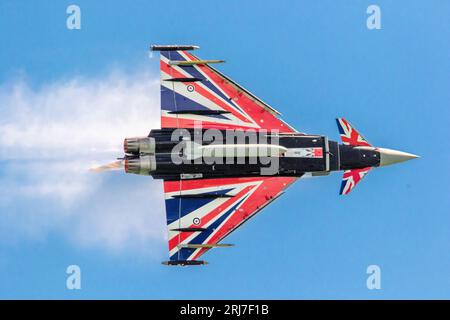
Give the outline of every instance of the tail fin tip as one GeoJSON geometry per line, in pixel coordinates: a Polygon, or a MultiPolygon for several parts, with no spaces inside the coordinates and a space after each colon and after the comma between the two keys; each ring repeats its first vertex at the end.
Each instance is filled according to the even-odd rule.
{"type": "Polygon", "coordinates": [[[358,146],[366,146],[371,147],[372,145],[353,127],[348,121],[343,118],[336,118],[336,120],[342,143],[345,145],[358,146]]]}

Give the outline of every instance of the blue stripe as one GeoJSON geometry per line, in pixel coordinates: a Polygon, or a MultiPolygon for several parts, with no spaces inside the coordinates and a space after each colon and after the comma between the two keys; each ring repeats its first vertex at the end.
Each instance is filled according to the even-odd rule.
{"type": "MultiPolygon", "coordinates": [[[[234,212],[234,211],[248,196],[241,200],[232,207],[218,219],[208,227],[208,230],[203,231],[189,243],[192,244],[201,244],[213,233],[216,228],[220,226],[226,218],[234,212]]],[[[187,260],[189,257],[196,249],[188,248],[182,248],[176,253],[170,257],[170,260],[187,260]]]]}
{"type": "MultiPolygon", "coordinates": [[[[210,110],[210,109],[170,89],[161,85],[161,109],[164,110],[174,111],[191,110],[210,110]],[[174,102],[176,98],[176,103],[174,102]]],[[[215,115],[207,115],[208,117],[212,117],[218,119],[224,119],[229,120],[228,118],[220,114],[215,115]]]]}
{"type": "Polygon", "coordinates": [[[166,58],[170,60],[179,61],[185,61],[187,60],[176,51],[161,51],[161,55],[162,55],[166,58]]]}
{"type": "Polygon", "coordinates": [[[185,97],[178,93],[163,86],[161,86],[161,109],[164,110],[174,111],[187,110],[209,110],[209,108],[195,102],[190,99],[185,97]],[[174,103],[176,98],[176,104],[174,103]]]}
{"type": "MultiPolygon", "coordinates": [[[[211,82],[200,72],[193,66],[179,66],[179,68],[190,74],[192,77],[202,79],[202,84],[207,87],[233,106],[238,109],[242,111],[230,98],[225,95],[211,82]]],[[[161,54],[168,59],[174,61],[188,61],[183,56],[176,51],[165,51],[167,52],[162,51],[161,54]]]]}
{"type": "Polygon", "coordinates": [[[340,134],[345,134],[344,130],[341,125],[338,118],[336,120],[338,128],[340,134]]]}
{"type": "MultiPolygon", "coordinates": [[[[171,198],[165,200],[166,206],[166,212],[167,224],[171,223],[186,215],[216,199],[217,198],[171,198]],[[181,211],[180,208],[180,203],[181,205],[181,211]]],[[[231,190],[234,190],[232,188],[228,189],[204,193],[200,193],[205,195],[212,194],[216,194],[221,195],[225,194],[231,190]]]]}
{"type": "Polygon", "coordinates": [[[348,180],[342,180],[341,184],[340,193],[338,194],[342,195],[344,190],[344,188],[348,180]]]}
{"type": "Polygon", "coordinates": [[[233,100],[228,97],[221,92],[219,88],[218,88],[198,71],[195,67],[191,66],[182,66],[184,67],[179,67],[181,68],[187,72],[192,76],[196,78],[199,78],[203,80],[202,83],[204,85],[214,92],[227,102],[236,108],[242,111],[233,101],[233,100]]]}
{"type": "Polygon", "coordinates": [[[198,78],[203,80],[202,83],[203,84],[211,90],[221,97],[226,101],[232,103],[232,100],[231,100],[226,96],[212,83],[200,72],[194,67],[192,66],[182,66],[181,69],[187,72],[193,77],[198,78]]]}

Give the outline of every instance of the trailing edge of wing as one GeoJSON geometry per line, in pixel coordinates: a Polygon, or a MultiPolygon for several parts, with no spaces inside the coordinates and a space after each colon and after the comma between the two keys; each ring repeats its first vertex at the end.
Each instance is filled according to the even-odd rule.
{"type": "Polygon", "coordinates": [[[230,246],[221,242],[224,238],[248,220],[283,193],[286,188],[297,179],[293,177],[267,177],[226,178],[194,180],[164,181],[164,186],[168,232],[169,256],[171,261],[194,261],[211,248],[230,246]]]}
{"type": "Polygon", "coordinates": [[[246,129],[276,131],[284,133],[297,131],[278,117],[280,113],[239,84],[212,67],[210,63],[219,63],[223,60],[201,60],[183,48],[195,49],[194,46],[180,46],[163,46],[151,47],[155,50],[161,51],[160,60],[161,82],[161,128],[192,128],[199,125],[206,129],[246,129]]]}

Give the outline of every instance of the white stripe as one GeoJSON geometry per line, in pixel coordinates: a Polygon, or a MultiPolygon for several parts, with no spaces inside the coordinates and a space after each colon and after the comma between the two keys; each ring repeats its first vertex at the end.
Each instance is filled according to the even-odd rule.
{"type": "MultiPolygon", "coordinates": [[[[243,199],[245,196],[245,200],[240,203],[238,207],[217,227],[203,242],[203,244],[208,243],[208,242],[226,223],[239,209],[251,196],[260,186],[263,182],[263,180],[259,181],[258,185],[252,189],[242,197],[239,199],[243,199]]],[[[192,254],[189,256],[187,260],[189,260],[193,257],[195,256],[195,255],[201,248],[194,250],[192,254]]]]}
{"type": "MultiPolygon", "coordinates": [[[[161,71],[162,76],[161,85],[166,88],[170,90],[175,90],[175,92],[211,110],[225,110],[221,108],[221,107],[197,92],[197,91],[190,92],[186,89],[186,85],[182,83],[165,81],[163,79],[171,78],[169,75],[161,71]]],[[[245,122],[239,119],[232,113],[221,115],[229,119],[222,119],[214,117],[205,116],[190,114],[169,114],[167,110],[162,109],[161,105],[162,116],[171,117],[181,119],[193,120],[206,121],[220,123],[227,125],[231,124],[254,128],[259,128],[259,126],[253,122],[245,122]]],[[[199,82],[194,85],[199,85],[199,82]]]]}
{"type": "MultiPolygon", "coordinates": [[[[179,227],[180,225],[185,226],[191,225],[192,220],[196,217],[202,218],[221,205],[230,198],[218,198],[181,218],[168,225],[169,241],[181,233],[177,231],[170,231],[170,229],[179,227]]],[[[223,186],[203,188],[183,191],[183,194],[196,194],[232,188],[236,188],[231,192],[238,193],[249,186],[255,186],[250,190],[256,190],[263,181],[254,181],[223,186]]],[[[244,197],[248,192],[234,201],[208,222],[204,227],[207,227],[213,223],[244,197]]],[[[199,234],[194,232],[192,235],[185,239],[182,243],[188,243],[199,234]]],[[[171,196],[180,194],[178,190],[177,192],[166,193],[166,199],[172,198],[171,196]]],[[[174,247],[169,253],[170,257],[180,249],[178,247],[174,247]]]]}
{"type": "MultiPolygon", "coordinates": [[[[211,209],[212,206],[204,206],[198,210],[186,215],[191,217],[192,220],[195,217],[203,218],[205,216],[225,202],[228,199],[224,199],[224,201],[221,201],[217,206],[217,201],[215,206],[211,209]]],[[[247,193],[237,199],[220,211],[220,213],[215,216],[206,224],[203,226],[206,228],[208,227],[221,217],[232,207],[249,193],[247,193]]],[[[186,244],[193,240],[199,233],[194,233],[180,243],[178,244],[186,244]]],[[[180,249],[176,246],[169,253],[171,257],[175,253],[180,249]]],[[[174,235],[176,235],[180,232],[174,232],[174,235]]]]}
{"type": "MultiPolygon", "coordinates": [[[[256,124],[252,118],[245,113],[241,112],[240,110],[236,109],[236,107],[228,101],[224,99],[201,82],[197,82],[196,85],[200,85],[203,89],[212,95],[217,99],[222,101],[223,103],[224,104],[228,106],[243,116],[248,120],[255,124],[256,124]]],[[[192,76],[181,67],[173,65],[171,67],[183,75],[188,78],[192,76]]],[[[214,82],[195,66],[192,66],[198,71],[207,79],[227,97],[227,96],[218,86],[214,84],[214,82]]],[[[161,56],[161,60],[168,64],[169,60],[163,56],[161,56]]],[[[168,77],[162,79],[172,78],[171,77],[171,76],[166,74],[166,73],[161,70],[161,74],[168,77]]],[[[189,58],[185,57],[187,60],[191,60],[189,58]]],[[[161,81],[162,85],[165,82],[161,81]]],[[[182,92],[177,91],[177,92],[182,94],[182,92]]],[[[186,90],[181,90],[184,91],[188,91],[186,90]]],[[[217,107],[221,108],[217,105],[217,107]]]]}
{"type": "MultiPolygon", "coordinates": [[[[227,104],[232,106],[234,110],[253,122],[255,124],[257,124],[252,117],[250,117],[236,101],[233,101],[233,103],[229,103],[230,102],[226,101],[227,104]],[[232,104],[234,103],[239,105],[240,109],[238,109],[232,104]]],[[[224,96],[230,98],[221,88],[221,87],[216,84],[207,74],[203,72],[199,66],[194,66],[195,69],[205,77],[208,81],[212,83],[214,87],[220,91],[224,96]]],[[[223,101],[225,101],[219,96],[208,88],[206,87],[209,91],[218,97],[223,101]]],[[[180,55],[182,55],[185,59],[190,60],[184,53],[180,51],[180,55]]],[[[212,69],[211,72],[213,72],[212,69]]]]}

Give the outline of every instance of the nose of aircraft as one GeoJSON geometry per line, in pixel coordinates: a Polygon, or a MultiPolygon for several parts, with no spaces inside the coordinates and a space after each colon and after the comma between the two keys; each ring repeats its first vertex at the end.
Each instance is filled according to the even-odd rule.
{"type": "Polygon", "coordinates": [[[412,154],[395,150],[384,148],[377,148],[377,150],[380,154],[380,162],[379,166],[385,166],[389,165],[406,161],[411,159],[418,158],[419,156],[412,154]]]}

